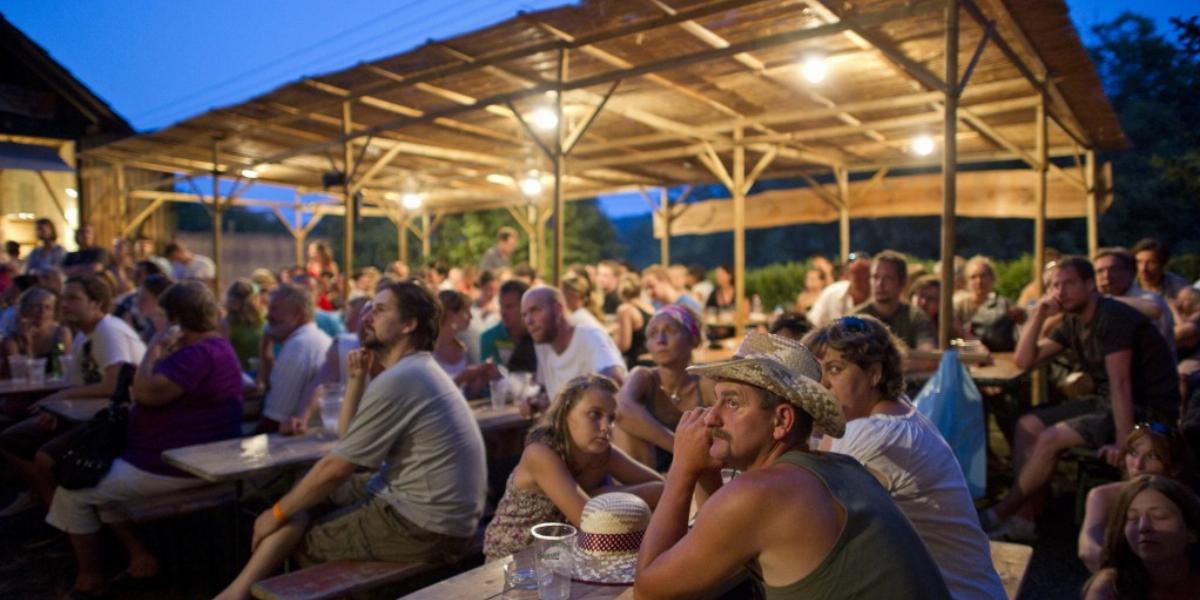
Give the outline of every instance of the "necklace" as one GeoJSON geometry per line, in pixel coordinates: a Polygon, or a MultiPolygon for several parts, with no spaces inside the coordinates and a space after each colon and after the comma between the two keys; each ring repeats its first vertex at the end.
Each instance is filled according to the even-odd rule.
{"type": "Polygon", "coordinates": [[[684,381],[680,384],[676,386],[675,391],[667,390],[665,386],[660,383],[658,387],[662,391],[668,396],[672,404],[677,406],[681,400],[679,393],[681,389],[682,389],[687,385],[688,381],[687,377],[685,375],[684,381]]]}

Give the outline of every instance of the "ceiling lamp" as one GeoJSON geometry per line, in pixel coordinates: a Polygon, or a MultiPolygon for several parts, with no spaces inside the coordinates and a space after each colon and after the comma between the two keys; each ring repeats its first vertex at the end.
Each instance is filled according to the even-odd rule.
{"type": "Polygon", "coordinates": [[[911,147],[914,153],[921,156],[928,156],[934,151],[935,143],[932,137],[927,134],[923,134],[916,137],[913,141],[911,147]]]}
{"type": "Polygon", "coordinates": [[[256,179],[259,177],[259,173],[253,169],[244,169],[239,172],[243,178],[250,179],[256,179]]]}
{"type": "Polygon", "coordinates": [[[822,82],[826,77],[828,73],[828,66],[823,56],[815,55],[809,55],[803,61],[801,71],[804,78],[811,83],[818,84],[822,82]]]}
{"type": "Polygon", "coordinates": [[[535,170],[529,172],[520,182],[520,189],[525,196],[532,198],[541,195],[543,188],[539,172],[535,170]]]}
{"type": "Polygon", "coordinates": [[[408,210],[415,210],[420,209],[423,203],[423,199],[420,194],[413,192],[406,192],[401,197],[401,205],[408,210]]]}
{"type": "Polygon", "coordinates": [[[535,110],[530,116],[533,125],[540,130],[547,131],[555,129],[559,121],[558,116],[554,110],[546,107],[542,107],[535,110]]]}
{"type": "Polygon", "coordinates": [[[79,195],[78,191],[74,188],[65,188],[65,192],[66,196],[72,199],[77,199],[79,195]]]}

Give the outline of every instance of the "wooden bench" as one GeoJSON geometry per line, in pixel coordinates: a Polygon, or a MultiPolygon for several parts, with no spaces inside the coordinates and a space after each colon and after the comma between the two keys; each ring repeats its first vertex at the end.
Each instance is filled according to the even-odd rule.
{"type": "MultiPolygon", "coordinates": [[[[320,600],[340,598],[417,578],[423,575],[437,573],[440,578],[461,571],[462,567],[455,569],[455,565],[446,565],[423,563],[377,561],[336,561],[316,565],[269,578],[255,583],[251,590],[252,596],[261,600],[320,600]]],[[[481,528],[472,540],[460,563],[464,563],[482,554],[483,534],[481,528]]]]}
{"type": "Polygon", "coordinates": [[[990,546],[993,565],[999,575],[1009,600],[1016,599],[1029,565],[1033,550],[1030,546],[1005,542],[991,541],[990,546]]]}
{"type": "Polygon", "coordinates": [[[111,506],[129,514],[133,522],[142,523],[182,516],[232,503],[236,500],[236,486],[232,483],[221,483],[189,488],[179,491],[122,503],[111,506]]]}

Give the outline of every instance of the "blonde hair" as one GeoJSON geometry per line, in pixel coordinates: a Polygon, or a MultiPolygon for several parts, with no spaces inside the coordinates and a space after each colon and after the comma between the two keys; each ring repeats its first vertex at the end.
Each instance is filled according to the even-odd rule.
{"type": "Polygon", "coordinates": [[[610,378],[595,374],[589,374],[572,378],[560,392],[542,418],[539,424],[528,433],[525,444],[541,443],[551,448],[567,465],[572,474],[576,474],[571,464],[570,435],[568,428],[567,418],[571,411],[590,389],[614,395],[619,391],[617,384],[610,378]]]}

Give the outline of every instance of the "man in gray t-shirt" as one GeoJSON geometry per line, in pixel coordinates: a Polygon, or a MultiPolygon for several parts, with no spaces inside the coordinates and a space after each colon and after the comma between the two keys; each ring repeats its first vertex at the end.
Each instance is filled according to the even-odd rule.
{"type": "Polygon", "coordinates": [[[439,563],[455,561],[468,547],[483,509],[487,477],[482,436],[462,395],[429,354],[437,337],[442,309],[434,294],[423,283],[413,280],[382,286],[362,321],[364,350],[351,358],[347,390],[339,430],[345,432],[332,452],[319,461],[293,489],[255,520],[250,561],[220,598],[248,598],[250,585],[270,574],[296,548],[303,563],[342,560],[380,560],[439,563]],[[310,526],[306,511],[320,507],[331,509],[310,526]],[[375,364],[384,367],[363,391],[367,374],[375,364]],[[369,472],[356,474],[361,467],[369,472]]]}

